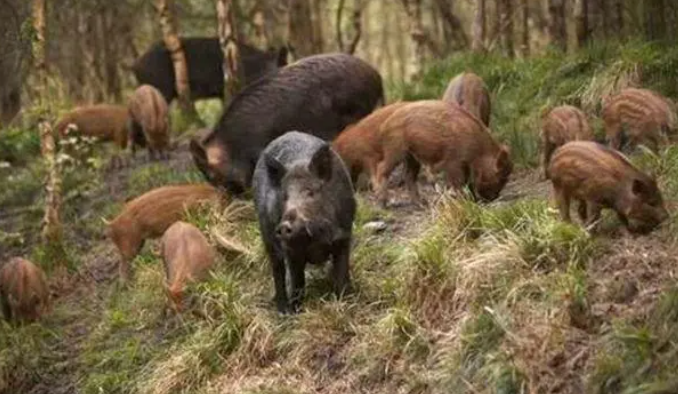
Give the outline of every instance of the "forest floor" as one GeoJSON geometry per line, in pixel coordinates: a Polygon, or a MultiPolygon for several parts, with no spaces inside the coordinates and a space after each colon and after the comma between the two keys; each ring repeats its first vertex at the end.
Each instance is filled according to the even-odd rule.
{"type": "MultiPolygon", "coordinates": [[[[154,241],[137,258],[134,284],[122,288],[117,281],[117,250],[103,234],[103,225],[86,225],[82,230],[69,232],[78,248],[77,267],[67,274],[60,270],[53,282],[54,308],[40,323],[22,327],[2,326],[5,349],[0,354],[0,393],[178,392],[308,393],[317,392],[450,392],[494,392],[505,385],[515,392],[615,392],[628,377],[609,366],[637,365],[633,378],[641,384],[654,383],[664,390],[676,389],[675,375],[663,376],[669,366],[676,365],[678,344],[663,320],[655,311],[669,301],[668,321],[678,322],[676,275],[678,268],[678,248],[668,227],[645,237],[628,236],[609,216],[596,235],[560,223],[546,204],[550,187],[537,170],[517,170],[499,199],[486,209],[470,202],[454,203],[427,182],[419,184],[430,207],[422,208],[408,203],[403,189],[394,193],[395,203],[387,210],[378,209],[368,192],[361,192],[358,227],[373,221],[385,221],[387,229],[377,232],[357,227],[353,274],[359,294],[337,302],[322,288],[328,283],[313,272],[304,312],[296,317],[278,317],[269,301],[272,289],[262,250],[243,260],[221,255],[222,274],[240,276],[230,284],[247,287],[250,274],[228,273],[231,264],[255,265],[256,288],[245,296],[232,289],[212,300],[225,278],[216,275],[210,287],[196,290],[213,303],[236,302],[239,307],[201,304],[207,314],[176,316],[165,314],[161,285],[162,269],[154,241]],[[227,336],[198,350],[198,361],[186,355],[196,351],[193,336],[227,336]],[[528,227],[550,226],[543,234],[521,234],[528,227]],[[240,322],[223,333],[223,318],[240,322]],[[197,371],[183,370],[177,357],[195,366],[197,371]],[[629,350],[611,343],[628,341],[629,350]]],[[[101,220],[96,208],[116,206],[99,212],[115,212],[125,200],[170,180],[196,180],[189,153],[184,146],[166,162],[138,163],[118,171],[104,171],[102,186],[72,213],[72,223],[101,220]]],[[[231,234],[257,232],[251,215],[231,229],[231,234]]],[[[217,226],[224,213],[212,212],[213,219],[191,219],[217,226]]],[[[253,249],[261,249],[251,233],[240,240],[253,249]]],[[[11,218],[3,218],[4,229],[14,223],[11,218]]]]}
{"type": "Polygon", "coordinates": [[[594,129],[600,132],[599,104],[604,96],[626,86],[645,86],[677,99],[678,47],[631,43],[590,48],[572,56],[556,54],[512,61],[499,55],[462,54],[433,65],[415,84],[389,87],[390,101],[438,98],[452,76],[471,68],[486,81],[493,94],[492,133],[510,146],[516,169],[500,198],[488,205],[446,197],[428,182],[419,182],[427,207],[409,205],[403,191],[394,192],[396,205],[380,210],[369,193],[359,192],[351,264],[354,292],[338,301],[330,292],[325,268],[308,269],[304,310],[296,316],[280,316],[272,304],[273,285],[251,202],[238,201],[227,206],[187,212],[186,219],[204,231],[220,252],[212,278],[192,288],[193,306],[183,315],[166,314],[162,289],[163,273],[156,242],[148,242],[133,264],[134,278],[126,287],[117,283],[117,251],[105,235],[105,221],[116,216],[127,200],[159,186],[202,181],[183,145],[167,162],[138,162],[127,168],[106,172],[104,158],[63,172],[65,248],[56,252],[39,245],[44,169],[30,160],[39,150],[35,141],[26,145],[24,129],[0,141],[0,153],[22,163],[15,168],[0,167],[0,262],[14,255],[23,255],[47,269],[54,294],[54,307],[40,322],[19,327],[0,322],[0,393],[239,393],[280,394],[303,393],[524,393],[669,394],[678,390],[678,146],[668,147],[657,155],[642,150],[630,156],[635,165],[656,176],[672,218],[646,237],[628,235],[609,211],[593,234],[577,224],[564,224],[549,203],[550,186],[537,168],[539,121],[543,109],[559,104],[579,105],[590,117],[594,129]],[[219,246],[215,233],[243,244],[245,252],[237,256],[219,246]]]}

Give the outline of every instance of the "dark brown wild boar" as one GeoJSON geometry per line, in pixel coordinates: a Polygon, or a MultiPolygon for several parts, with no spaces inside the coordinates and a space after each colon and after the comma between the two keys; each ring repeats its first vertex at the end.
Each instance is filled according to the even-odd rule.
{"type": "Polygon", "coordinates": [[[170,144],[169,127],[168,106],[160,91],[150,85],[143,85],[135,90],[128,103],[129,117],[129,140],[133,155],[139,140],[143,139],[148,149],[149,158],[153,158],[157,152],[159,157],[163,157],[168,149],[170,144]]]}
{"type": "Polygon", "coordinates": [[[49,290],[44,272],[37,266],[28,260],[21,258],[13,258],[0,269],[0,295],[4,317],[8,320],[23,321],[31,322],[38,319],[43,312],[45,312],[49,305],[49,290]]]}
{"type": "Polygon", "coordinates": [[[387,199],[386,181],[391,172],[399,163],[406,161],[406,181],[411,195],[415,201],[419,200],[416,182],[421,163],[428,166],[435,172],[444,171],[448,184],[456,191],[468,184],[475,197],[484,200],[493,200],[497,198],[512,172],[512,164],[508,147],[497,143],[480,120],[461,107],[437,100],[429,100],[410,103],[396,110],[381,127],[381,145],[383,152],[383,159],[378,163],[374,186],[381,204],[385,206],[387,199]]]}
{"type": "Polygon", "coordinates": [[[491,107],[491,101],[488,89],[482,78],[475,74],[470,72],[466,72],[458,75],[451,80],[443,96],[442,100],[446,102],[459,104],[479,119],[488,127],[490,123],[491,107]]]}
{"type": "Polygon", "coordinates": [[[56,130],[59,136],[63,138],[72,133],[86,136],[95,137],[102,141],[112,141],[121,149],[127,148],[128,138],[127,126],[129,117],[127,108],[119,105],[101,104],[94,105],[78,107],[63,116],[56,125],[56,130]]]}
{"type": "Polygon", "coordinates": [[[656,151],[663,144],[668,143],[669,136],[675,132],[678,125],[673,104],[657,93],[646,89],[627,88],[623,90],[618,94],[604,101],[602,115],[605,127],[605,133],[611,147],[619,150],[625,145],[627,139],[631,146],[644,144],[656,151]]]}
{"type": "Polygon", "coordinates": [[[378,109],[357,123],[349,126],[333,141],[332,146],[337,153],[341,156],[350,174],[354,185],[357,181],[359,176],[365,171],[371,174],[376,174],[377,165],[383,158],[383,152],[380,145],[381,141],[379,130],[384,122],[398,109],[408,103],[402,102],[398,102],[378,109]]]}
{"type": "Polygon", "coordinates": [[[381,76],[373,67],[356,57],[346,54],[322,54],[304,58],[250,84],[237,95],[226,109],[211,135],[202,141],[192,140],[190,147],[196,165],[211,184],[226,188],[231,194],[239,194],[250,188],[253,173],[259,156],[269,143],[290,130],[296,130],[314,135],[326,141],[331,141],[348,125],[356,122],[371,113],[378,104],[384,102],[381,76]]]}
{"type": "Polygon", "coordinates": [[[129,278],[129,264],[143,246],[146,239],[161,237],[169,226],[182,218],[186,210],[203,202],[219,200],[219,195],[216,189],[209,185],[202,184],[194,185],[181,185],[161,187],[150,191],[134,199],[126,204],[123,210],[108,226],[108,234],[119,250],[121,257],[120,268],[120,276],[124,280],[129,278]]]}
{"type": "Polygon", "coordinates": [[[583,141],[574,141],[563,145],[554,152],[548,168],[548,174],[553,184],[555,196],[561,216],[566,221],[570,221],[570,204],[572,199],[579,200],[578,213],[584,224],[591,225],[599,219],[602,208],[612,208],[629,231],[636,233],[648,233],[666,219],[668,215],[663,203],[662,197],[654,179],[637,169],[620,152],[595,142],[583,141]]]}
{"type": "Polygon", "coordinates": [[[542,164],[545,174],[546,174],[550,158],[556,148],[563,145],[568,142],[578,140],[594,140],[594,135],[586,116],[582,111],[575,107],[567,105],[563,105],[554,108],[544,115],[542,122],[541,138],[542,142],[542,164]]]}
{"type": "Polygon", "coordinates": [[[171,305],[177,312],[183,308],[184,294],[188,283],[203,279],[215,262],[215,252],[213,248],[199,229],[192,225],[184,222],[178,221],[171,225],[164,234],[161,241],[161,249],[166,275],[165,290],[171,305]]]}

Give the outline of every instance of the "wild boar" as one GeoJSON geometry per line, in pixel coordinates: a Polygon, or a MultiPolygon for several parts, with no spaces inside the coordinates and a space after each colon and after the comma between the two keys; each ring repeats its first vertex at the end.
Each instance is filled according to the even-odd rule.
{"type": "Polygon", "coordinates": [[[350,287],[349,260],[353,221],[356,209],[353,187],[347,170],[338,154],[333,151],[328,143],[312,135],[298,132],[288,132],[271,142],[258,160],[253,180],[255,202],[261,234],[272,268],[275,285],[275,302],[280,313],[297,312],[304,296],[306,263],[319,264],[331,258],[333,267],[331,273],[335,293],[340,296],[350,287]],[[286,288],[286,270],[290,271],[292,291],[289,300],[286,288]]]}
{"type": "Polygon", "coordinates": [[[496,142],[489,131],[480,120],[461,107],[437,100],[426,100],[407,104],[395,111],[381,127],[380,136],[383,159],[377,164],[377,171],[372,176],[378,199],[384,207],[387,202],[387,179],[394,168],[401,162],[406,161],[407,173],[406,181],[412,199],[418,203],[419,195],[416,181],[421,164],[429,166],[435,172],[444,171],[447,183],[457,192],[467,184],[476,198],[489,201],[496,199],[507,182],[512,170],[509,148],[496,142]]]}
{"type": "Polygon", "coordinates": [[[586,116],[582,111],[575,107],[567,105],[563,105],[552,109],[543,116],[542,121],[542,131],[541,135],[542,145],[542,164],[544,172],[546,175],[549,161],[555,149],[570,141],[581,140],[594,140],[594,135],[586,116]]]}
{"type": "Polygon", "coordinates": [[[161,240],[161,251],[166,275],[165,290],[171,305],[177,312],[183,308],[184,295],[186,287],[189,283],[202,280],[213,265],[215,260],[215,251],[200,230],[191,224],[179,221],[171,225],[165,232],[161,240]]]}
{"type": "Polygon", "coordinates": [[[553,184],[555,198],[563,220],[570,222],[570,204],[572,199],[579,200],[578,213],[582,221],[588,226],[599,220],[602,208],[609,208],[616,212],[620,220],[631,232],[644,234],[650,232],[668,217],[660,192],[654,179],[637,169],[620,152],[600,144],[588,141],[574,141],[564,144],[553,153],[548,169],[548,175],[553,184]]]}
{"type": "Polygon", "coordinates": [[[36,320],[46,311],[49,306],[49,291],[45,275],[41,268],[29,261],[22,258],[13,258],[0,268],[0,297],[4,316],[7,320],[24,321],[31,322],[36,320]]]}
{"type": "Polygon", "coordinates": [[[214,186],[221,186],[233,194],[239,194],[249,188],[255,165],[260,154],[269,142],[290,130],[298,130],[312,134],[329,142],[348,125],[368,115],[383,98],[383,87],[379,73],[362,60],[347,54],[324,54],[305,58],[251,84],[238,94],[224,113],[213,132],[200,143],[194,139],[190,145],[195,164],[214,186]]]}
{"type": "Polygon", "coordinates": [[[377,165],[383,158],[382,153],[380,135],[379,131],[382,125],[395,111],[408,103],[402,102],[398,102],[378,109],[355,124],[348,126],[345,131],[341,132],[332,144],[333,149],[340,155],[349,171],[352,181],[355,185],[360,175],[366,171],[371,174],[376,174],[377,165]]]}
{"type": "Polygon", "coordinates": [[[143,138],[148,148],[149,158],[153,158],[157,152],[159,157],[163,157],[169,147],[169,116],[167,103],[159,91],[151,85],[143,85],[135,90],[128,103],[129,119],[129,140],[133,155],[138,141],[143,138]]]}
{"type": "MultiPolygon", "coordinates": [[[[192,99],[223,98],[224,86],[224,75],[222,70],[223,60],[223,54],[217,37],[194,37],[190,38],[182,37],[181,41],[187,62],[189,85],[192,99]]],[[[157,42],[134,63],[133,71],[139,84],[150,84],[159,90],[169,105],[177,96],[174,68],[169,52],[163,42],[157,42]]],[[[245,85],[249,84],[287,64],[287,48],[273,49],[265,52],[243,43],[239,43],[239,48],[244,74],[245,85]]]]}
{"type": "Polygon", "coordinates": [[[119,105],[103,104],[78,107],[61,117],[55,128],[59,137],[65,137],[74,132],[78,134],[97,138],[102,141],[112,141],[121,149],[126,149],[128,139],[127,126],[129,118],[127,108],[119,105]]]}
{"type": "Polygon", "coordinates": [[[471,72],[466,72],[458,75],[450,81],[443,96],[442,100],[446,102],[459,104],[483,122],[485,126],[489,127],[490,123],[491,107],[491,101],[489,91],[483,80],[477,75],[471,72]]]}
{"type": "Polygon", "coordinates": [[[675,133],[677,126],[675,110],[673,104],[667,99],[652,91],[645,89],[628,88],[623,90],[618,94],[604,101],[602,114],[606,135],[611,147],[620,150],[626,143],[626,139],[631,146],[643,144],[657,151],[661,144],[667,143],[671,134],[675,133]]]}
{"type": "Polygon", "coordinates": [[[209,185],[203,184],[188,184],[162,187],[150,191],[138,197],[127,203],[120,214],[108,224],[108,235],[117,247],[121,256],[119,268],[121,277],[124,281],[129,278],[129,264],[142,248],[146,239],[161,237],[169,226],[182,219],[187,209],[204,202],[219,200],[219,195],[215,189],[209,185]]]}

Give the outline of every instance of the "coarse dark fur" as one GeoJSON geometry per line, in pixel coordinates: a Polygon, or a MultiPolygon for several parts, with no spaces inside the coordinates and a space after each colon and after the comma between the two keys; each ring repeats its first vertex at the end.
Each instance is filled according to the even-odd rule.
{"type": "Polygon", "coordinates": [[[297,132],[289,132],[273,141],[262,154],[257,164],[253,179],[254,194],[261,234],[272,268],[275,284],[275,301],[279,312],[297,311],[303,298],[305,285],[304,268],[307,263],[319,264],[331,257],[333,265],[332,274],[335,293],[339,296],[350,287],[349,260],[353,221],[356,209],[353,187],[347,170],[338,154],[331,149],[328,143],[309,134],[297,132]],[[292,293],[289,299],[286,288],[286,267],[291,275],[292,293]]]}
{"type": "Polygon", "coordinates": [[[368,115],[383,99],[383,86],[379,73],[368,64],[354,56],[343,54],[326,54],[305,58],[280,70],[276,74],[263,78],[247,87],[237,96],[226,110],[213,132],[200,143],[196,140],[191,141],[191,149],[196,165],[213,185],[225,187],[232,194],[239,194],[250,186],[252,174],[259,155],[268,143],[289,130],[297,130],[314,135],[329,142],[347,126],[368,115]]]}

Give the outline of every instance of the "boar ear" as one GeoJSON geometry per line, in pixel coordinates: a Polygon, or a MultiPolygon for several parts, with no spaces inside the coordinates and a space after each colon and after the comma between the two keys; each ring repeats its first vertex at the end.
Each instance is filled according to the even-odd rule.
{"type": "Polygon", "coordinates": [[[496,162],[497,169],[505,169],[510,167],[511,165],[510,154],[508,146],[502,145],[497,155],[496,162]]]}
{"type": "Polygon", "coordinates": [[[321,179],[327,181],[331,178],[332,174],[332,155],[329,144],[325,144],[316,151],[310,161],[309,166],[310,171],[321,179]]]}
{"type": "Polygon", "coordinates": [[[648,194],[648,186],[642,181],[638,179],[634,179],[633,182],[632,187],[632,191],[634,195],[643,196],[648,194]]]}
{"type": "Polygon", "coordinates": [[[284,177],[286,170],[282,163],[274,157],[268,154],[267,153],[264,157],[266,168],[269,178],[275,185],[279,185],[284,177]]]}

